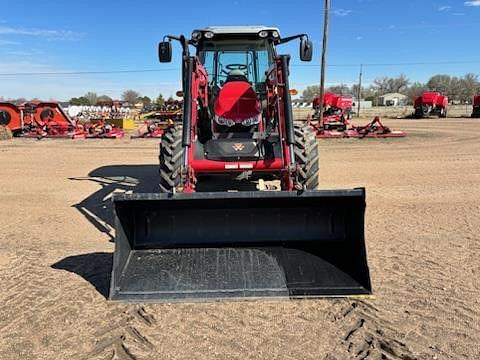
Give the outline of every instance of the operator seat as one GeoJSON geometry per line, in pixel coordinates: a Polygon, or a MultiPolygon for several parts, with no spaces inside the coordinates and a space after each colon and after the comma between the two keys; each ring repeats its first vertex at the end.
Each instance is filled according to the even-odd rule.
{"type": "Polygon", "coordinates": [[[235,81],[241,81],[248,82],[248,79],[243,71],[238,69],[233,69],[235,70],[230,70],[225,81],[225,83],[235,81]]]}

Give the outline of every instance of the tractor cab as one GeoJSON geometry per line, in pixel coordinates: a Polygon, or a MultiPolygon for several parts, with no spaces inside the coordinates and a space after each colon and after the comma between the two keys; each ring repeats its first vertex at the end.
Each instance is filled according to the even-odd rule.
{"type": "Polygon", "coordinates": [[[274,64],[275,51],[274,46],[274,39],[279,37],[279,30],[274,28],[247,27],[235,30],[230,28],[211,27],[203,30],[195,30],[192,35],[196,45],[198,59],[205,69],[208,75],[209,109],[211,116],[213,133],[252,133],[256,131],[263,131],[267,117],[266,110],[267,88],[267,74],[274,64]]]}
{"type": "MultiPolygon", "coordinates": [[[[278,81],[276,71],[282,66],[278,61],[275,46],[296,39],[301,38],[300,55],[301,61],[311,61],[313,47],[306,34],[302,34],[281,39],[279,28],[260,26],[224,26],[222,27],[209,27],[192,31],[191,40],[169,36],[167,41],[160,43],[159,52],[160,62],[167,62],[171,60],[171,40],[180,40],[183,46],[183,60],[189,56],[191,47],[195,48],[196,62],[203,68],[196,73],[205,72],[207,85],[204,93],[204,97],[197,123],[197,135],[201,143],[229,134],[230,137],[252,137],[254,133],[267,131],[278,133],[279,120],[274,108],[274,92],[278,81]],[[269,97],[272,103],[269,109],[269,97]]],[[[186,64],[182,68],[186,73],[186,64]]]]}

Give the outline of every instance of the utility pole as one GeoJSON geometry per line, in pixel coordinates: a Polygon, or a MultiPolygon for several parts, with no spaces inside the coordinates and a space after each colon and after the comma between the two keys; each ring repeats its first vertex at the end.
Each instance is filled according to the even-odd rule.
{"type": "Polygon", "coordinates": [[[321,58],[321,69],[320,84],[319,95],[320,99],[319,106],[319,126],[323,126],[323,120],[324,104],[323,104],[325,85],[325,79],[326,59],[328,39],[328,27],[330,7],[330,0],[324,0],[324,15],[323,38],[323,44],[321,58]]]}
{"type": "Polygon", "coordinates": [[[363,64],[360,64],[359,81],[358,85],[357,100],[358,104],[357,105],[357,117],[360,117],[360,111],[361,107],[360,105],[361,97],[362,91],[361,93],[362,85],[363,66],[363,64]]]}

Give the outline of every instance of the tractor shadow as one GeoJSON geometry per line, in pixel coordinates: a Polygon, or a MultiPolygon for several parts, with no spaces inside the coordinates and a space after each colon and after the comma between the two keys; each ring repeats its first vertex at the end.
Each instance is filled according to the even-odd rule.
{"type": "MultiPolygon", "coordinates": [[[[72,205],[97,229],[108,236],[113,243],[114,237],[114,221],[112,195],[117,192],[130,192],[143,193],[158,192],[158,165],[113,165],[98,168],[90,172],[88,176],[82,177],[68,178],[72,181],[90,181],[101,185],[99,189],[77,204],[72,205]]],[[[53,264],[51,268],[58,270],[64,270],[75,273],[91,283],[100,294],[108,299],[109,288],[113,259],[113,253],[96,252],[85,254],[69,256],[53,264]]]]}
{"type": "Polygon", "coordinates": [[[75,273],[93,285],[98,292],[107,299],[108,298],[113,258],[112,253],[99,252],[72,256],[70,256],[65,258],[52,265],[51,268],[58,270],[64,270],[75,273]]]}
{"type": "Polygon", "coordinates": [[[86,181],[95,182],[102,187],[77,204],[73,205],[96,229],[105,234],[113,241],[114,237],[114,225],[113,204],[111,198],[114,193],[123,192],[150,193],[159,191],[158,184],[158,165],[112,165],[98,168],[92,171],[85,177],[80,177],[68,178],[72,181],[86,181]]]}
{"type": "MultiPolygon", "coordinates": [[[[115,234],[114,225],[114,217],[112,195],[119,192],[150,193],[159,193],[158,178],[158,165],[113,165],[100,167],[90,172],[84,177],[68,178],[72,181],[89,181],[101,185],[99,189],[78,203],[73,205],[97,230],[109,237],[113,243],[115,234]]],[[[92,284],[99,293],[108,298],[109,288],[113,259],[113,253],[97,252],[85,254],[69,256],[51,265],[52,269],[69,271],[80,276],[92,284]]],[[[199,183],[197,191],[226,191],[234,185],[221,178],[212,176],[199,183]]],[[[235,187],[239,190],[255,190],[255,185],[248,182],[235,182],[235,187]]]]}

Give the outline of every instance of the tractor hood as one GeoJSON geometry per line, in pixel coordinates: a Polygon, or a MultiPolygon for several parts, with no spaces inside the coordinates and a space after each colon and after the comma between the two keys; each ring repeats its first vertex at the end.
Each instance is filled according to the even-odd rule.
{"type": "Polygon", "coordinates": [[[215,120],[218,124],[223,125],[232,126],[239,123],[248,126],[258,123],[261,110],[261,105],[256,93],[250,84],[244,81],[231,81],[224,84],[219,93],[215,102],[214,113],[215,111],[215,120]]]}

